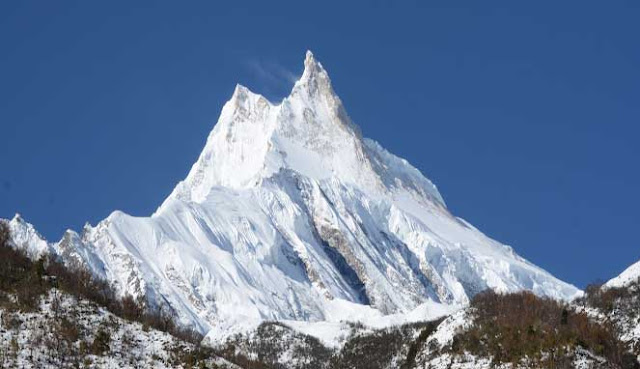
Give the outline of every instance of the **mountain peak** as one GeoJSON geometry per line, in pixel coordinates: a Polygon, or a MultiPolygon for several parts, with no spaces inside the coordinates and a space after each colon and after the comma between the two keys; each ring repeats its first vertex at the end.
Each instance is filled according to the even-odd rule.
{"type": "Polygon", "coordinates": [[[331,85],[331,81],[328,74],[320,62],[317,61],[311,51],[307,51],[304,63],[304,70],[302,76],[296,83],[292,92],[293,95],[297,91],[303,90],[311,97],[318,95],[327,95],[336,97],[331,85]]]}
{"type": "MultiPolygon", "coordinates": [[[[203,202],[214,188],[221,187],[239,189],[256,187],[282,169],[291,170],[315,180],[336,179],[365,190],[376,192],[384,188],[389,189],[398,185],[384,164],[373,162],[371,148],[366,147],[359,129],[350,119],[340,99],[332,88],[328,74],[312,53],[307,51],[304,63],[305,69],[300,79],[296,82],[290,95],[277,105],[273,105],[260,95],[239,84],[235,88],[232,98],[226,103],[216,125],[212,131],[198,160],[185,180],[178,185],[170,197],[190,201],[203,202]]],[[[422,174],[407,174],[402,170],[395,173],[403,178],[403,186],[413,183],[421,189],[429,180],[422,180],[422,174]]],[[[430,181],[425,192],[437,194],[436,199],[441,198],[430,181]]],[[[376,159],[381,162],[387,161],[386,156],[376,159]]]]}
{"type": "Polygon", "coordinates": [[[236,84],[234,91],[232,95],[232,99],[235,98],[243,98],[247,95],[251,93],[251,92],[247,87],[240,84],[236,84]]]}
{"type": "Polygon", "coordinates": [[[306,52],[304,64],[305,68],[305,70],[313,71],[319,68],[322,68],[320,64],[316,60],[313,54],[310,50],[307,50],[306,52]]]}
{"type": "Polygon", "coordinates": [[[23,223],[25,222],[23,218],[20,213],[16,213],[11,221],[17,223],[23,223]]]}
{"type": "Polygon", "coordinates": [[[241,106],[245,105],[248,101],[261,101],[270,105],[267,99],[263,96],[250,90],[250,89],[245,86],[240,84],[236,84],[236,86],[229,102],[236,106],[241,106]]]}
{"type": "Polygon", "coordinates": [[[314,56],[311,50],[307,50],[305,56],[305,61],[312,61],[314,60],[314,56]]]}

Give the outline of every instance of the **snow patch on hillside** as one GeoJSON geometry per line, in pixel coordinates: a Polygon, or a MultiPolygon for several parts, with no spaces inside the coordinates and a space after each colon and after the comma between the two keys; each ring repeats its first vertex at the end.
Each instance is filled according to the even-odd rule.
{"type": "Polygon", "coordinates": [[[605,285],[607,287],[624,287],[640,279],[640,261],[639,261],[629,267],[618,276],[608,281],[605,285]]]}

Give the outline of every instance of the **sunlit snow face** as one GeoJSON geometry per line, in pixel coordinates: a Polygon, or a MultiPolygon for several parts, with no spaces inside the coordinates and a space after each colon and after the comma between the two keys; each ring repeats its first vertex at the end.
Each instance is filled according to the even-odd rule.
{"type": "Polygon", "coordinates": [[[117,211],[73,242],[50,244],[27,231],[22,221],[12,220],[12,227],[21,231],[18,246],[57,253],[65,262],[78,261],[119,288],[119,293],[146,297],[151,304],[167,304],[182,322],[217,337],[253,327],[266,319],[339,323],[344,320],[362,320],[371,325],[416,319],[466,304],[473,295],[486,287],[509,291],[532,289],[541,295],[569,299],[579,291],[517,256],[511,249],[491,239],[449,212],[435,186],[414,167],[362,136],[349,119],[323,67],[308,52],[302,77],[295,85],[290,96],[277,105],[239,85],[225,106],[200,156],[186,177],[151,217],[133,217],[117,211]]]}

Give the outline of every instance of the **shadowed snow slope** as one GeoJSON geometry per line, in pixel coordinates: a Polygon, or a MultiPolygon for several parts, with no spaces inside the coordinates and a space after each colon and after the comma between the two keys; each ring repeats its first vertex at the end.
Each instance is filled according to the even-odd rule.
{"type": "Polygon", "coordinates": [[[568,300],[581,291],[517,256],[510,247],[498,243],[450,213],[436,187],[410,164],[386,151],[374,141],[362,138],[359,129],[351,122],[323,67],[307,52],[303,74],[288,97],[277,105],[239,85],[225,106],[201,154],[187,176],[151,217],[137,218],[116,211],[95,227],[87,226],[81,235],[69,230],[59,243],[47,244],[19,216],[10,222],[17,245],[37,254],[50,250],[72,265],[83,265],[112,283],[121,294],[146,295],[150,302],[172,309],[182,321],[217,337],[264,320],[335,321],[373,315],[404,314],[435,303],[450,306],[466,304],[473,295],[489,287],[502,291],[531,290],[538,294],[568,300]]]}

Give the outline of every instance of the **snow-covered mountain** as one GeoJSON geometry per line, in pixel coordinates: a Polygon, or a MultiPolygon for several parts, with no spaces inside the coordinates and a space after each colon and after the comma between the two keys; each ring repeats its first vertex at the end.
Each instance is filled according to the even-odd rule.
{"type": "Polygon", "coordinates": [[[619,275],[615,277],[608,281],[605,285],[607,287],[623,287],[627,286],[631,283],[640,280],[640,261],[639,261],[629,267],[619,275]]]}
{"type": "Polygon", "coordinates": [[[440,314],[450,306],[465,305],[473,295],[489,287],[501,291],[533,290],[537,294],[568,300],[581,292],[520,257],[511,248],[493,240],[463,220],[451,214],[437,188],[412,165],[390,153],[373,140],[363,138],[357,126],[351,122],[322,65],[308,51],[304,64],[304,72],[289,96],[277,105],[238,84],[207,140],[202,153],[187,176],[151,217],[133,217],[117,211],[94,227],[86,226],[81,234],[69,230],[58,243],[48,243],[19,216],[10,221],[15,245],[35,256],[51,251],[71,266],[82,266],[112,283],[121,294],[145,295],[151,303],[172,309],[182,322],[217,338],[266,320],[333,321],[405,316],[417,311],[426,320],[431,310],[440,314]]]}

